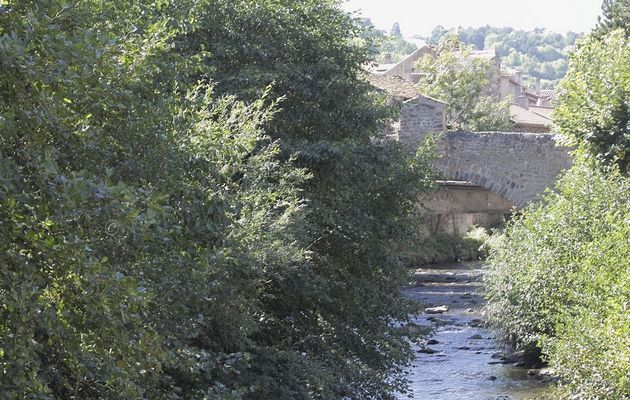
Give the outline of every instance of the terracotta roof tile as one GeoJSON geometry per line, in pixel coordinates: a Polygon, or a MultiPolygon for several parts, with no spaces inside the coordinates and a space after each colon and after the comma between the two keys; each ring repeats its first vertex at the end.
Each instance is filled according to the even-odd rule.
{"type": "Polygon", "coordinates": [[[514,104],[510,104],[509,109],[511,119],[515,124],[519,125],[538,126],[543,127],[551,125],[551,120],[531,110],[526,109],[518,105],[514,104]]]}

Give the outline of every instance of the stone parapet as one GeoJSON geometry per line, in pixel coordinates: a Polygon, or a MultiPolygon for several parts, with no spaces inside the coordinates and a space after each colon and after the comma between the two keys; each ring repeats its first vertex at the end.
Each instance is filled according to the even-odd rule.
{"type": "Polygon", "coordinates": [[[561,171],[570,168],[572,162],[568,153],[570,149],[557,144],[555,136],[550,134],[511,132],[471,132],[457,131],[455,132],[444,132],[438,143],[438,151],[440,157],[435,164],[445,178],[470,182],[499,194],[520,207],[533,200],[547,188],[552,188],[561,171]]]}

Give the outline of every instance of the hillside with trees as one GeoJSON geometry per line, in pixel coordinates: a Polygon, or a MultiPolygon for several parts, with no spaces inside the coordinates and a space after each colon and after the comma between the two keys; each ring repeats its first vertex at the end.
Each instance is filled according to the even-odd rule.
{"type": "Polygon", "coordinates": [[[417,49],[416,45],[404,39],[400,27],[398,23],[394,23],[389,32],[375,27],[369,18],[359,18],[360,25],[364,28],[360,36],[362,44],[367,44],[371,54],[371,61],[378,63],[397,62],[417,49]]]}
{"type": "MultiPolygon", "coordinates": [[[[502,66],[514,69],[521,69],[526,79],[532,84],[535,78],[541,78],[541,88],[554,88],[565,75],[568,67],[567,60],[568,53],[575,43],[582,35],[573,31],[563,35],[545,30],[541,28],[530,31],[516,30],[510,27],[500,28],[488,26],[474,28],[470,27],[466,28],[459,28],[455,30],[464,44],[473,45],[480,50],[494,47],[501,58],[502,66]]],[[[450,31],[441,26],[436,26],[429,37],[423,38],[431,45],[437,45],[443,37],[447,35],[450,31]]]]}

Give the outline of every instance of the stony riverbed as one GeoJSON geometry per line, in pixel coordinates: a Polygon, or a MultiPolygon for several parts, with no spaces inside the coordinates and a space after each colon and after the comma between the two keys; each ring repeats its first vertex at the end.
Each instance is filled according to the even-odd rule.
{"type": "Polygon", "coordinates": [[[405,294],[426,304],[427,310],[415,318],[414,323],[423,326],[432,326],[435,332],[424,341],[414,344],[415,359],[406,377],[411,381],[412,394],[399,396],[403,398],[434,400],[549,399],[550,387],[545,375],[534,375],[536,371],[524,366],[522,360],[509,358],[490,330],[484,327],[481,311],[483,300],[480,294],[480,282],[483,271],[483,264],[479,262],[470,262],[418,268],[413,275],[414,284],[405,290],[405,294]]]}

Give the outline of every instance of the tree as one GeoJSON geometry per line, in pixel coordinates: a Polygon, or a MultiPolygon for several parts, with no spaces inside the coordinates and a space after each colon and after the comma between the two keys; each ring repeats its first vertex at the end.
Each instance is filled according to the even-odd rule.
{"type": "Polygon", "coordinates": [[[557,108],[554,114],[554,121],[567,143],[578,147],[594,160],[607,164],[616,163],[624,174],[629,174],[630,163],[630,43],[623,30],[619,29],[602,37],[592,36],[581,42],[570,56],[569,70],[562,84],[557,108]]]}
{"type": "Polygon", "coordinates": [[[392,26],[390,33],[392,36],[401,37],[402,37],[402,35],[399,23],[397,22],[395,22],[392,26]]]}
{"type": "Polygon", "coordinates": [[[146,3],[140,0],[48,1],[10,0],[0,13],[0,398],[162,399],[391,398],[404,382],[394,376],[410,357],[407,341],[393,325],[406,320],[414,307],[398,291],[406,275],[393,256],[393,248],[413,232],[414,223],[409,214],[419,193],[431,180],[425,157],[412,158],[377,134],[393,113],[363,79],[362,67],[370,53],[352,43],[360,28],[331,1],[226,1],[146,3]]]}
{"type": "Polygon", "coordinates": [[[571,393],[556,393],[553,398],[600,399],[624,399],[630,389],[627,374],[630,364],[630,350],[627,345],[630,332],[630,323],[627,318],[630,265],[628,261],[630,226],[627,219],[630,214],[630,181],[614,167],[594,169],[578,157],[571,169],[562,176],[554,189],[522,211],[522,215],[511,221],[491,252],[485,282],[489,303],[486,309],[489,319],[511,344],[524,349],[541,348],[544,358],[558,374],[561,389],[571,393]]]}
{"type": "MultiPolygon", "coordinates": [[[[607,25],[600,22],[598,29],[577,44],[576,49],[569,55],[569,70],[560,86],[560,95],[553,119],[567,143],[575,147],[573,167],[560,178],[555,189],[524,210],[521,216],[510,223],[502,240],[498,242],[490,259],[486,285],[489,300],[488,315],[512,344],[527,348],[538,347],[546,360],[561,378],[558,398],[614,399],[627,397],[630,389],[627,372],[630,367],[630,356],[627,344],[630,328],[627,313],[630,265],[626,255],[630,250],[628,217],[630,213],[630,162],[628,152],[630,148],[630,45],[627,32],[620,28],[608,31],[607,25]]],[[[606,2],[605,6],[611,13],[604,13],[607,19],[613,22],[612,12],[618,3],[606,2]]]]}
{"type": "Polygon", "coordinates": [[[602,16],[598,17],[598,24],[592,33],[597,37],[601,37],[614,30],[619,29],[623,29],[626,37],[630,37],[630,0],[604,0],[602,6],[602,16]]]}
{"type": "Polygon", "coordinates": [[[439,25],[435,27],[434,27],[429,38],[428,39],[428,43],[431,45],[438,45],[440,41],[448,32],[448,30],[443,27],[444,26],[439,25]]]}
{"type": "Polygon", "coordinates": [[[387,59],[392,60],[386,62],[396,62],[417,49],[417,46],[404,40],[402,36],[397,36],[392,34],[388,34],[386,31],[375,28],[369,19],[359,19],[362,29],[359,35],[361,46],[366,46],[370,51],[370,60],[379,63],[383,62],[387,59]]]}
{"type": "Polygon", "coordinates": [[[196,60],[180,58],[173,50],[186,9],[165,12],[137,1],[49,2],[11,1],[0,17],[0,335],[0,398],[67,398],[100,399],[236,397],[241,387],[232,376],[247,370],[248,349],[261,317],[259,292],[265,285],[264,272],[304,261],[303,251],[295,247],[292,226],[300,209],[297,182],[305,177],[301,170],[277,161],[279,147],[265,138],[263,128],[273,114],[262,99],[246,105],[231,98],[213,99],[210,87],[195,83],[196,60]]]}
{"type": "Polygon", "coordinates": [[[509,100],[497,101],[491,97],[486,96],[479,98],[472,111],[467,118],[467,129],[474,131],[486,131],[509,130],[511,126],[509,111],[509,100]]]}
{"type": "Polygon", "coordinates": [[[484,59],[470,57],[470,50],[464,47],[456,36],[452,35],[442,39],[437,49],[437,56],[426,55],[419,60],[416,68],[424,74],[419,83],[420,92],[439,99],[446,102],[446,116],[448,125],[452,128],[496,130],[509,128],[509,114],[507,110],[507,103],[498,103],[485,93],[489,92],[491,71],[489,63],[484,59]]]}
{"type": "Polygon", "coordinates": [[[379,132],[394,112],[364,79],[364,66],[370,55],[364,47],[357,47],[351,39],[361,34],[361,28],[336,7],[336,1],[248,0],[215,0],[196,12],[201,28],[182,38],[179,50],[184,57],[206,50],[213,55],[206,60],[206,72],[216,80],[215,93],[235,96],[248,101],[256,98],[270,85],[269,100],[279,100],[280,107],[267,131],[272,138],[279,140],[287,160],[293,153],[295,165],[307,169],[311,177],[302,187],[305,206],[305,234],[297,242],[309,253],[309,260],[269,279],[263,310],[267,318],[256,335],[257,342],[266,344],[248,360],[261,384],[254,389],[257,398],[344,398],[389,398],[393,389],[400,388],[403,381],[391,377],[409,357],[408,348],[390,322],[405,320],[413,307],[400,294],[398,286],[404,282],[406,271],[395,263],[394,246],[412,235],[414,222],[408,217],[417,196],[430,180],[428,163],[424,156],[410,160],[396,144],[383,140],[379,132]]]}

